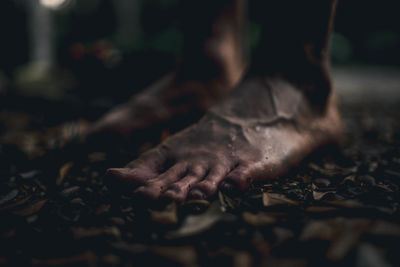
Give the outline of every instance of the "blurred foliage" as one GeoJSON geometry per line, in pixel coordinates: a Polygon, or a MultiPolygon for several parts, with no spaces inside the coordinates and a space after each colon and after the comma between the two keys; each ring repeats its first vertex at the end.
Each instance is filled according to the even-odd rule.
{"type": "MultiPolygon", "coordinates": [[[[179,52],[182,44],[182,35],[179,27],[178,14],[178,0],[151,0],[141,1],[140,21],[141,35],[135,43],[128,46],[118,43],[115,37],[115,32],[117,27],[115,6],[112,0],[87,0],[83,1],[71,1],[72,5],[64,9],[54,11],[57,38],[56,39],[58,57],[62,59],[64,53],[68,52],[71,45],[76,42],[91,43],[104,38],[112,41],[125,51],[138,51],[147,50],[175,55],[179,52]]],[[[397,18],[397,11],[392,0],[370,1],[347,1],[341,0],[338,7],[336,22],[336,33],[333,37],[332,48],[332,57],[335,63],[352,63],[356,62],[378,64],[388,64],[397,65],[400,58],[400,25],[397,18]]],[[[1,67],[13,67],[28,60],[28,50],[27,13],[24,7],[23,0],[6,0],[0,2],[0,30],[7,38],[7,42],[2,42],[1,47],[2,54],[6,54],[10,49],[14,51],[13,56],[1,62],[1,67]]],[[[257,8],[259,1],[249,1],[249,14],[248,35],[250,43],[250,47],[254,47],[260,35],[260,28],[259,23],[263,15],[263,9],[257,8]]]]}

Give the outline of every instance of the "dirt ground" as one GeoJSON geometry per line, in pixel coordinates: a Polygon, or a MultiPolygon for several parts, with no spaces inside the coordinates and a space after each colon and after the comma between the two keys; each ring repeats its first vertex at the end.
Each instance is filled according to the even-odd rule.
{"type": "MultiPolygon", "coordinates": [[[[0,265],[75,266],[213,266],[334,266],[339,264],[354,266],[398,266],[400,259],[398,248],[400,237],[400,70],[374,67],[334,68],[335,83],[340,95],[342,112],[346,127],[345,140],[341,147],[331,147],[319,151],[283,177],[253,186],[245,193],[237,195],[227,195],[221,192],[210,200],[189,201],[179,204],[163,201],[151,202],[138,198],[126,190],[115,190],[103,175],[106,168],[121,166],[153,144],[149,141],[133,151],[123,146],[65,145],[64,140],[76,133],[85,122],[84,118],[71,121],[56,121],[55,107],[47,102],[36,112],[26,110],[20,103],[16,109],[9,104],[0,110],[0,248],[0,265]]],[[[28,101],[15,98],[6,101],[28,101]]],[[[163,137],[169,134],[166,128],[163,137]]]]}

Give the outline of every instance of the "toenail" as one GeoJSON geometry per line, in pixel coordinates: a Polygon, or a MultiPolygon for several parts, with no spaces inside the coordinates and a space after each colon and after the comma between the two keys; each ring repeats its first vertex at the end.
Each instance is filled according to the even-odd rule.
{"type": "Polygon", "coordinates": [[[199,189],[195,189],[191,191],[190,194],[191,198],[198,199],[203,199],[205,198],[205,194],[201,191],[199,189]]]}

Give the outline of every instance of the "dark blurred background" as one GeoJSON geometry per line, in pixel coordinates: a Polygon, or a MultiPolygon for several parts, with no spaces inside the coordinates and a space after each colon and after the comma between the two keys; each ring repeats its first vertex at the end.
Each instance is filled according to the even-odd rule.
{"type": "MultiPolygon", "coordinates": [[[[178,0],[5,0],[0,2],[0,85],[1,103],[3,107],[44,112],[50,108],[55,111],[47,116],[55,120],[70,119],[82,116],[92,120],[112,106],[126,100],[129,96],[172,68],[182,45],[182,37],[178,17],[178,0]]],[[[335,30],[332,40],[332,61],[336,66],[387,65],[398,69],[400,60],[400,23],[398,23],[398,10],[391,0],[371,1],[341,0],[338,7],[335,30]]],[[[263,10],[257,7],[259,1],[249,1],[249,14],[248,35],[251,50],[257,42],[260,32],[259,20],[263,15],[263,10]]]]}

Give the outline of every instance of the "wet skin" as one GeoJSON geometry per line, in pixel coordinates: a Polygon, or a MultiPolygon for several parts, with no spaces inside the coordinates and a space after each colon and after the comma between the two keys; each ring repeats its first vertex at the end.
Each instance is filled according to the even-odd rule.
{"type": "Polygon", "coordinates": [[[237,188],[245,190],[251,183],[265,179],[277,178],[298,163],[314,150],[322,146],[339,140],[342,126],[336,103],[336,95],[332,89],[325,106],[321,109],[313,106],[303,92],[296,85],[277,75],[267,76],[247,75],[239,85],[220,103],[211,108],[199,122],[170,137],[155,148],[147,152],[123,168],[114,168],[107,170],[110,175],[137,187],[136,192],[153,199],[164,197],[180,201],[190,198],[206,198],[215,194],[219,189],[230,190],[237,188]]]}

